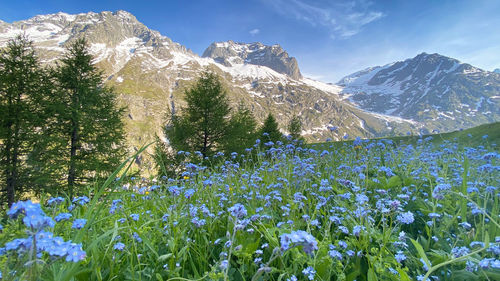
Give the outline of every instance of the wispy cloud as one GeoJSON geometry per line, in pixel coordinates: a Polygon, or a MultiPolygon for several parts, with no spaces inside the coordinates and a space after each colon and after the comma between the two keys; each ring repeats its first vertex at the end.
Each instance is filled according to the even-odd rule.
{"type": "Polygon", "coordinates": [[[260,30],[256,28],[254,29],[253,29],[249,31],[250,35],[254,36],[260,33],[260,30]]]}
{"type": "Polygon", "coordinates": [[[371,10],[372,2],[364,0],[338,1],[331,3],[328,1],[321,2],[313,1],[306,2],[298,0],[264,0],[269,5],[277,12],[285,16],[293,17],[298,20],[306,22],[313,26],[321,26],[329,28],[331,38],[348,38],[360,32],[364,26],[379,19],[384,16],[383,12],[371,10]]]}

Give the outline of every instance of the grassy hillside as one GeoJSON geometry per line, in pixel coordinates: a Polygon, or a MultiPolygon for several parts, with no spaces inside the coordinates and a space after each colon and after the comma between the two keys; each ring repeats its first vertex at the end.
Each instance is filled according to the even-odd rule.
{"type": "MultiPolygon", "coordinates": [[[[420,138],[426,139],[424,138],[432,137],[432,142],[435,144],[440,144],[446,141],[457,141],[461,146],[466,147],[464,146],[472,147],[481,145],[486,146],[491,146],[493,150],[500,151],[500,122],[496,122],[475,127],[469,129],[451,132],[419,136],[407,136],[389,137],[383,139],[392,139],[395,143],[410,144],[416,144],[420,138]]],[[[309,145],[313,148],[318,149],[325,149],[333,147],[339,147],[346,143],[351,144],[353,140],[346,141],[321,143],[316,143],[309,145]]]]}
{"type": "MultiPolygon", "coordinates": [[[[342,148],[329,151],[297,148],[292,145],[276,146],[238,163],[228,158],[215,168],[187,162],[181,173],[172,178],[158,178],[151,182],[139,178],[113,175],[103,186],[89,187],[88,195],[75,198],[40,198],[37,203],[22,201],[15,204],[7,213],[0,211],[0,273],[4,275],[2,281],[27,280],[72,280],[76,281],[113,280],[285,281],[292,280],[398,281],[403,280],[468,280],[481,281],[500,280],[499,239],[500,235],[498,174],[500,155],[478,146],[473,149],[459,148],[453,142],[436,145],[427,140],[417,145],[386,145],[379,141],[354,145],[346,142],[325,144],[330,146],[340,144],[342,148]]],[[[499,130],[497,124],[433,137],[435,142],[456,137],[465,145],[482,140],[481,136],[488,132],[494,142],[499,130]]],[[[419,141],[415,138],[404,138],[399,141],[419,141]]],[[[488,146],[487,140],[479,145],[488,146]]]]}

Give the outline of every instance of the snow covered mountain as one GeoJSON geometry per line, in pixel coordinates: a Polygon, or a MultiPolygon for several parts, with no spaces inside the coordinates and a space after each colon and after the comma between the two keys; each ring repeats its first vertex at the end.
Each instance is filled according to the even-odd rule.
{"type": "Polygon", "coordinates": [[[351,137],[375,137],[405,134],[409,131],[416,132],[422,129],[447,131],[499,120],[500,98],[500,74],[485,71],[437,54],[421,54],[414,58],[382,66],[372,67],[345,77],[336,85],[319,82],[302,76],[297,61],[278,45],[267,46],[260,43],[217,42],[210,45],[201,57],[156,31],[149,29],[127,11],[73,14],[61,13],[37,16],[27,20],[12,23],[0,22],[0,48],[15,36],[24,33],[34,42],[41,60],[47,64],[54,64],[64,53],[64,47],[75,39],[85,37],[88,41],[96,63],[103,71],[108,83],[119,93],[119,102],[129,108],[126,115],[127,137],[131,149],[136,149],[154,139],[155,135],[160,134],[168,111],[174,109],[178,111],[184,104],[183,97],[185,89],[193,84],[202,71],[208,69],[219,74],[228,91],[228,97],[233,105],[243,102],[250,108],[259,121],[263,120],[269,112],[273,113],[283,129],[294,114],[301,116],[303,123],[303,134],[307,139],[320,141],[330,137],[338,140],[347,134],[351,137]]]}
{"type": "Polygon", "coordinates": [[[212,43],[204,52],[202,56],[212,58],[217,62],[227,66],[231,66],[241,64],[248,64],[266,66],[275,71],[289,76],[294,79],[298,80],[302,78],[297,61],[294,57],[289,57],[288,53],[279,45],[266,46],[258,42],[250,44],[240,43],[236,43],[232,41],[225,42],[212,43]]]}
{"type": "Polygon", "coordinates": [[[97,65],[103,70],[107,83],[115,87],[119,95],[119,102],[128,106],[126,120],[128,140],[132,148],[136,148],[154,139],[155,135],[160,133],[168,110],[183,108],[183,91],[192,84],[203,70],[209,69],[220,75],[228,90],[228,95],[233,105],[242,101],[251,109],[258,120],[263,120],[269,111],[275,114],[283,129],[294,113],[302,117],[304,128],[303,135],[310,140],[341,139],[344,135],[370,137],[405,133],[409,130],[417,130],[421,125],[411,120],[371,113],[358,108],[343,100],[339,94],[342,88],[336,85],[328,84],[302,77],[296,59],[290,56],[278,45],[268,46],[258,43],[247,44],[230,42],[215,43],[210,46],[202,57],[139,22],[132,14],[122,11],[71,15],[63,13],[36,16],[30,19],[12,23],[0,22],[0,48],[16,35],[24,33],[33,41],[42,61],[47,64],[54,64],[63,55],[65,46],[76,39],[84,37],[88,40],[97,65]]]}
{"type": "Polygon", "coordinates": [[[432,128],[444,130],[463,128],[500,120],[500,75],[496,73],[485,71],[454,59],[437,54],[430,54],[422,53],[411,59],[366,69],[343,78],[337,84],[343,88],[341,95],[348,100],[365,110],[413,120],[432,128]]]}
{"type": "Polygon", "coordinates": [[[498,73],[500,74],[500,68],[496,68],[493,72],[498,73]]]}

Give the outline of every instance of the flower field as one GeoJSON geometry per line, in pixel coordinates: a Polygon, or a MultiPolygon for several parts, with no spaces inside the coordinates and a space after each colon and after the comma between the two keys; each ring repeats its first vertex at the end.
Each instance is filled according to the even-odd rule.
{"type": "Polygon", "coordinates": [[[40,204],[27,201],[16,202],[2,217],[0,229],[0,280],[359,280],[500,280],[500,241],[499,214],[500,154],[490,146],[466,147],[447,141],[437,146],[428,137],[413,144],[394,143],[390,140],[355,141],[321,149],[269,144],[268,150],[260,152],[257,145],[252,150],[252,157],[236,155],[220,156],[220,164],[207,169],[195,161],[187,162],[177,178],[163,178],[150,181],[125,177],[114,179],[82,196],[75,198],[41,198],[40,204]]]}

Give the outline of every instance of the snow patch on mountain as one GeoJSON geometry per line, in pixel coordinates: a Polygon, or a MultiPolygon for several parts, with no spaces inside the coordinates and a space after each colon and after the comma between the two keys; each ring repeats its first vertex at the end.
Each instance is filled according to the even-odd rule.
{"type": "Polygon", "coordinates": [[[338,86],[339,85],[330,84],[322,82],[308,78],[304,78],[300,80],[300,81],[308,85],[323,91],[329,93],[337,95],[342,91],[342,87],[338,86]]]}

